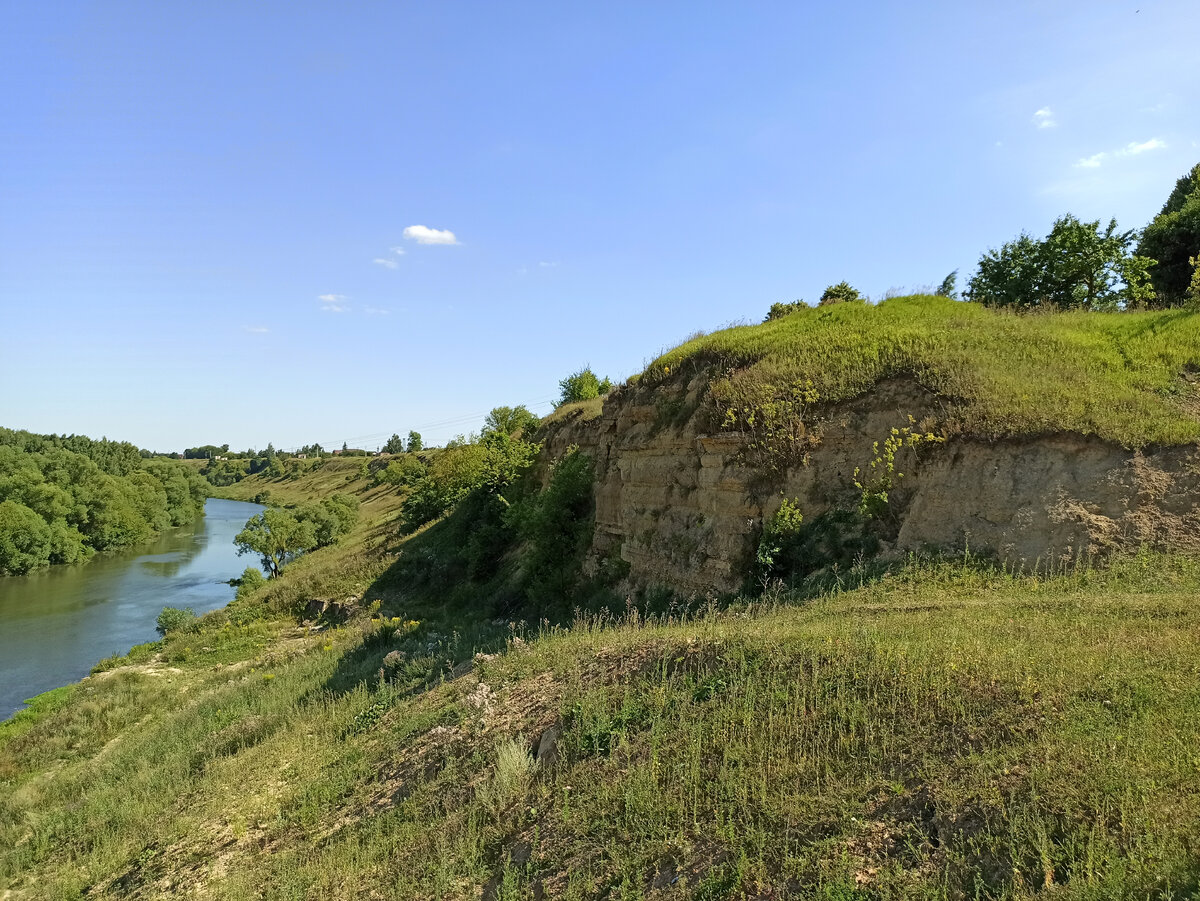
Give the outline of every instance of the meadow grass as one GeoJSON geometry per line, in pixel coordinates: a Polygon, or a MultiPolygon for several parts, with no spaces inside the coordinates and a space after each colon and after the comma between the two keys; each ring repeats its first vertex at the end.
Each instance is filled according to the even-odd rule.
{"type": "Polygon", "coordinates": [[[1200,367],[1200,317],[1186,311],[1106,314],[1071,312],[1017,315],[938,297],[920,295],[890,299],[875,306],[849,303],[803,310],[763,324],[729,328],[693,339],[653,360],[639,380],[652,386],[681,373],[705,373],[719,407],[737,414],[790,396],[809,385],[823,405],[858,397],[886,378],[910,377],[944,399],[946,426],[988,438],[1063,432],[1093,435],[1127,447],[1188,444],[1200,438],[1194,395],[1183,374],[1200,367]]]}
{"type": "Polygon", "coordinates": [[[973,563],[910,564],[879,579],[847,578],[843,587],[806,602],[783,596],[659,617],[601,615],[561,625],[480,624],[452,611],[399,611],[403,596],[385,598],[382,613],[315,632],[272,618],[169,637],[158,660],[93,677],[0,728],[0,886],[21,897],[418,898],[566,898],[931,897],[1186,898],[1200,887],[1200,647],[1200,565],[1188,558],[1145,555],[1065,573],[1022,575],[973,563]],[[533,759],[539,738],[550,726],[560,731],[552,758],[533,759]]]}

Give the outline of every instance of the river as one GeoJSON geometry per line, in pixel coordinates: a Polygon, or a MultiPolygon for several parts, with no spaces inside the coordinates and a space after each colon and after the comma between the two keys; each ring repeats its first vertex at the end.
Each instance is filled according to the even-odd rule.
{"type": "Polygon", "coordinates": [[[156,618],[163,606],[190,607],[198,614],[222,607],[234,598],[235,588],[227,583],[257,559],[238,556],[232,540],[248,519],[264,508],[257,504],[210,498],[205,504],[205,516],[187,526],[170,529],[153,542],[116,554],[99,555],[84,565],[52,567],[23,576],[0,577],[0,721],[20,709],[27,698],[84,677],[98,660],[115,653],[126,653],[131,646],[156,639],[156,618]]]}

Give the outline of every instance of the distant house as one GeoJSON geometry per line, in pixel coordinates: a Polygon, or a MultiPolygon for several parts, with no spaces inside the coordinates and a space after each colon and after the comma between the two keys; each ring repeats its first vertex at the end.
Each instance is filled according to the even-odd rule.
{"type": "Polygon", "coordinates": [[[298,459],[303,460],[307,458],[307,454],[303,453],[299,453],[295,455],[296,459],[298,459]]]}
{"type": "Polygon", "coordinates": [[[212,458],[215,461],[227,461],[228,458],[224,456],[216,456],[212,458]]]}

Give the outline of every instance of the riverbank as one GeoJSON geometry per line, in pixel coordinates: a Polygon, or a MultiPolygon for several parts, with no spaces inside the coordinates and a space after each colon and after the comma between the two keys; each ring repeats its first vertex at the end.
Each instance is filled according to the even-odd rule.
{"type": "Polygon", "coordinates": [[[184,526],[169,528],[154,540],[133,549],[99,555],[84,564],[51,567],[24,575],[0,577],[0,717],[7,717],[21,708],[24,700],[82,677],[102,658],[156,638],[155,619],[163,606],[190,607],[199,614],[222,607],[233,599],[235,589],[228,582],[255,561],[237,555],[232,540],[248,519],[263,508],[258,504],[212,498],[205,503],[205,515],[184,526]]]}

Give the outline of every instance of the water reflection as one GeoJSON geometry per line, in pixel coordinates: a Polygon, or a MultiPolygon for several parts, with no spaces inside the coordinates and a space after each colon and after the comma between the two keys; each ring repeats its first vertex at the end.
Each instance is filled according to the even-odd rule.
{"type": "Polygon", "coordinates": [[[172,530],[139,550],[98,557],[84,566],[51,568],[24,576],[0,578],[0,719],[11,715],[27,697],[83,677],[98,659],[155,638],[155,619],[163,606],[192,607],[198,614],[225,605],[235,594],[228,580],[239,575],[252,558],[238,558],[232,540],[248,518],[263,509],[260,505],[211,498],[206,504],[206,516],[192,526],[172,530]]]}

